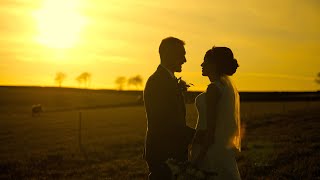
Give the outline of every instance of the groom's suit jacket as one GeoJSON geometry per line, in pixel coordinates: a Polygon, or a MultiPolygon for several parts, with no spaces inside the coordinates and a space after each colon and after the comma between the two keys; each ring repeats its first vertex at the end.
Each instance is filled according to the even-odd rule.
{"type": "Polygon", "coordinates": [[[193,137],[195,130],[186,125],[186,110],[182,92],[179,91],[177,81],[175,77],[172,77],[166,69],[160,65],[155,72],[155,73],[150,76],[146,84],[144,92],[144,99],[147,118],[147,129],[145,143],[145,158],[148,163],[159,163],[163,162],[169,158],[174,158],[180,160],[187,160],[187,151],[188,145],[193,137]]]}

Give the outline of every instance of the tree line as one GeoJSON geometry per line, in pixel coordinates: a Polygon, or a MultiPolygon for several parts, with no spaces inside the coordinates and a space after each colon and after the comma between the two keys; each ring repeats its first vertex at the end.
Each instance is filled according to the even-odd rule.
{"type": "MultiPolygon", "coordinates": [[[[83,72],[74,79],[78,82],[79,86],[80,88],[82,84],[86,88],[88,88],[90,83],[91,78],[91,74],[87,72],[83,72]]],[[[61,72],[57,72],[55,76],[55,81],[58,86],[58,87],[62,87],[62,83],[64,82],[67,77],[67,75],[65,73],[61,72]]]]}
{"type": "MultiPolygon", "coordinates": [[[[119,91],[123,90],[126,85],[128,89],[133,86],[137,88],[136,89],[143,86],[143,78],[139,75],[135,75],[137,76],[128,77],[128,78],[124,76],[120,76],[116,78],[115,83],[119,91]]],[[[90,84],[91,78],[92,75],[88,72],[83,72],[78,76],[74,79],[78,82],[79,87],[81,87],[81,85],[84,85],[85,88],[88,88],[90,84]]],[[[55,77],[55,81],[59,87],[61,87],[63,82],[66,78],[67,77],[65,73],[61,72],[57,72],[55,77]]],[[[320,72],[316,75],[315,81],[318,84],[320,84],[320,72]]]]}
{"type": "MultiPolygon", "coordinates": [[[[124,76],[120,76],[116,78],[115,83],[118,90],[121,91],[123,90],[126,85],[128,89],[133,86],[137,89],[143,86],[143,79],[140,75],[136,75],[136,76],[129,77],[127,78],[124,76]]],[[[90,85],[92,75],[88,72],[83,72],[75,78],[80,88],[82,85],[86,88],[88,88],[90,85]]],[[[67,77],[67,76],[65,73],[61,72],[57,72],[54,79],[56,84],[59,86],[57,87],[62,87],[62,83],[64,82],[67,77]]]]}
{"type": "Polygon", "coordinates": [[[131,77],[127,78],[124,76],[120,76],[116,78],[115,83],[120,91],[123,90],[123,89],[126,84],[129,89],[131,86],[135,86],[137,90],[138,88],[143,86],[143,78],[139,75],[138,75],[131,77]]]}
{"type": "Polygon", "coordinates": [[[320,71],[317,75],[317,78],[315,80],[319,85],[320,83],[320,71]]]}

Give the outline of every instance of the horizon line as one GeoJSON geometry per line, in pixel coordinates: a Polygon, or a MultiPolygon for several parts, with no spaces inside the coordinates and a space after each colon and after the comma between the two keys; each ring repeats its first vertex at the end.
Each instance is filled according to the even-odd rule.
{"type": "MultiPolygon", "coordinates": [[[[47,88],[66,89],[73,89],[82,90],[105,91],[111,91],[126,92],[130,92],[128,91],[135,92],[133,91],[139,92],[144,90],[142,89],[125,89],[121,90],[108,88],[83,88],[68,86],[64,86],[60,87],[56,86],[50,86],[32,85],[0,85],[0,88],[4,87],[15,88],[47,88]]],[[[275,90],[271,91],[267,90],[255,90],[257,91],[249,90],[242,90],[238,92],[245,92],[252,93],[256,92],[260,93],[277,92],[320,92],[320,88],[319,90],[297,91],[299,90],[293,91],[295,90],[285,91],[275,90]]],[[[203,92],[203,90],[191,90],[187,92],[203,92]]]]}

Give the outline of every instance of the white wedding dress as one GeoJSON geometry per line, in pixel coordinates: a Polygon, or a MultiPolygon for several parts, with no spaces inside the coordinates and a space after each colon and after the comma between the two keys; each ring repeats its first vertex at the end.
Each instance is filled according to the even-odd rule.
{"type": "MultiPolygon", "coordinates": [[[[204,170],[209,171],[217,172],[218,174],[214,179],[228,180],[235,179],[241,179],[240,176],[235,158],[235,150],[240,151],[241,145],[240,131],[239,96],[237,91],[235,87],[232,83],[228,76],[223,76],[220,81],[215,82],[212,84],[216,86],[221,90],[221,95],[220,99],[218,103],[216,128],[215,131],[214,143],[210,146],[205,157],[199,164],[199,168],[204,170]]],[[[206,107],[206,91],[197,96],[196,101],[196,105],[198,112],[198,119],[197,123],[196,130],[203,130],[207,128],[206,107]]],[[[199,152],[201,144],[194,144],[192,148],[191,154],[191,158],[196,157],[199,152]]]]}

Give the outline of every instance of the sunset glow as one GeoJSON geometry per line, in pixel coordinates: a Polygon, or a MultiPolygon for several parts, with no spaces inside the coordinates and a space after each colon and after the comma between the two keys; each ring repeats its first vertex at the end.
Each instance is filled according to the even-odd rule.
{"type": "Polygon", "coordinates": [[[63,1],[65,0],[45,0],[42,7],[38,10],[33,13],[37,21],[38,25],[38,29],[39,33],[37,37],[38,42],[49,47],[56,48],[71,48],[76,44],[80,37],[80,33],[85,24],[85,20],[79,12],[79,1],[73,0],[63,1]]]}

